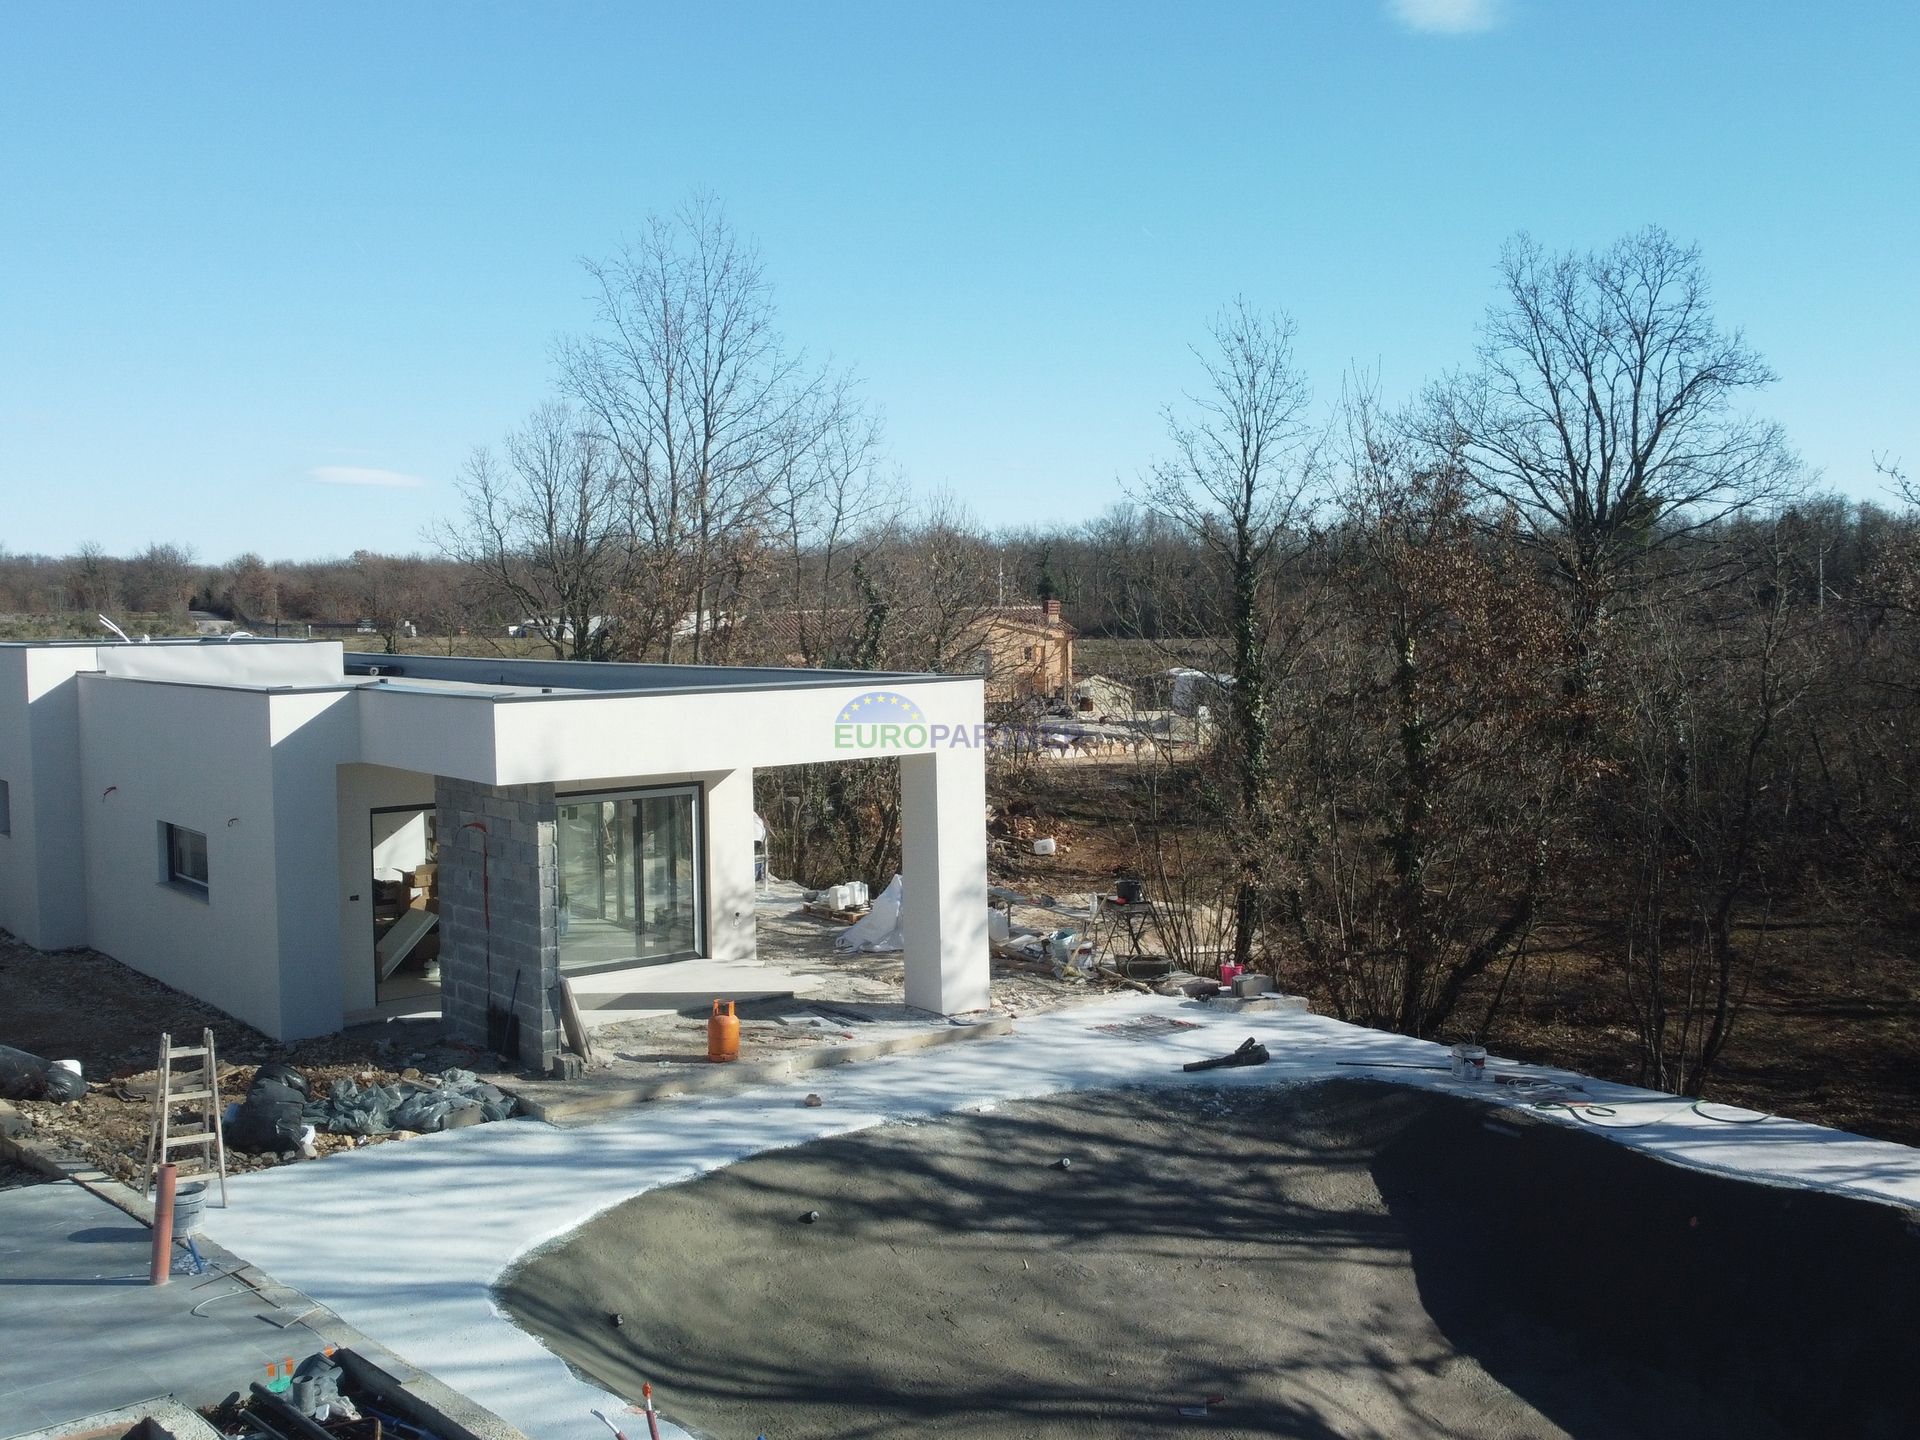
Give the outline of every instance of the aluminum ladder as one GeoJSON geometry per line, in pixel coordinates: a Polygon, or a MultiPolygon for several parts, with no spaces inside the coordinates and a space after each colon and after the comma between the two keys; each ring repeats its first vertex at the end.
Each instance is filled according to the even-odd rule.
{"type": "Polygon", "coordinates": [[[221,1205],[227,1207],[226,1171],[217,1057],[213,1030],[206,1028],[200,1046],[174,1047],[170,1033],[160,1038],[154,1113],[151,1121],[141,1193],[144,1198],[152,1187],[157,1165],[172,1161],[174,1149],[198,1150],[199,1167],[191,1176],[211,1176],[218,1170],[221,1205]],[[185,1117],[176,1130],[173,1115],[175,1107],[198,1106],[198,1115],[185,1117]],[[174,1061],[199,1058],[198,1068],[175,1070],[174,1061]]]}

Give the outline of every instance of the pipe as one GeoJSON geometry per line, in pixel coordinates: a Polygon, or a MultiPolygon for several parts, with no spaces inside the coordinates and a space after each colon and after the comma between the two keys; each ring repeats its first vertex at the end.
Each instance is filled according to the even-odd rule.
{"type": "Polygon", "coordinates": [[[155,1286],[165,1286],[169,1281],[172,1255],[174,1206],[177,1175],[177,1166],[172,1163],[162,1163],[158,1166],[152,1230],[152,1251],[150,1283],[155,1286]]]}

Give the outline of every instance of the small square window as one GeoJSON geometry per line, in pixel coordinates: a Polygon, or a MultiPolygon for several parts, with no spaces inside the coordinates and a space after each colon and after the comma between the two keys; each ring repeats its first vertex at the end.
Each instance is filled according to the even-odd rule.
{"type": "Polygon", "coordinates": [[[209,891],[209,878],[206,839],[204,834],[168,823],[165,827],[167,870],[167,882],[204,894],[209,891]]]}
{"type": "Polygon", "coordinates": [[[10,790],[8,782],[0,779],[0,835],[10,835],[11,831],[10,800],[10,790]]]}

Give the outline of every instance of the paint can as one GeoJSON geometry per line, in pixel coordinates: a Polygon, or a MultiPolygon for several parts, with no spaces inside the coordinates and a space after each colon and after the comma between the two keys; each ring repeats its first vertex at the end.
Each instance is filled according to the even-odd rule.
{"type": "Polygon", "coordinates": [[[184,1238],[200,1233],[207,1200],[207,1185],[204,1181],[178,1185],[175,1192],[171,1231],[173,1238],[184,1238]]]}
{"type": "Polygon", "coordinates": [[[1451,1070],[1453,1078],[1473,1083],[1484,1081],[1487,1053],[1484,1047],[1466,1044],[1455,1044],[1450,1048],[1451,1070]]]}

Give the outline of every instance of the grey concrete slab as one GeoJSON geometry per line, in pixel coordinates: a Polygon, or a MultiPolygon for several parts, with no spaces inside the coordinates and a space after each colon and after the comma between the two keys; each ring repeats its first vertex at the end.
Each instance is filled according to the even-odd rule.
{"type": "MultiPolygon", "coordinates": [[[[162,1394],[171,1394],[190,1407],[211,1404],[265,1376],[268,1362],[311,1354],[322,1343],[302,1325],[287,1331],[272,1321],[288,1317],[242,1282],[216,1269],[205,1275],[176,1273],[166,1287],[148,1285],[149,1231],[77,1184],[57,1183],[0,1191],[0,1437],[12,1436],[162,1394]]],[[[232,1268],[234,1259],[219,1251],[214,1264],[232,1268]]]]}

